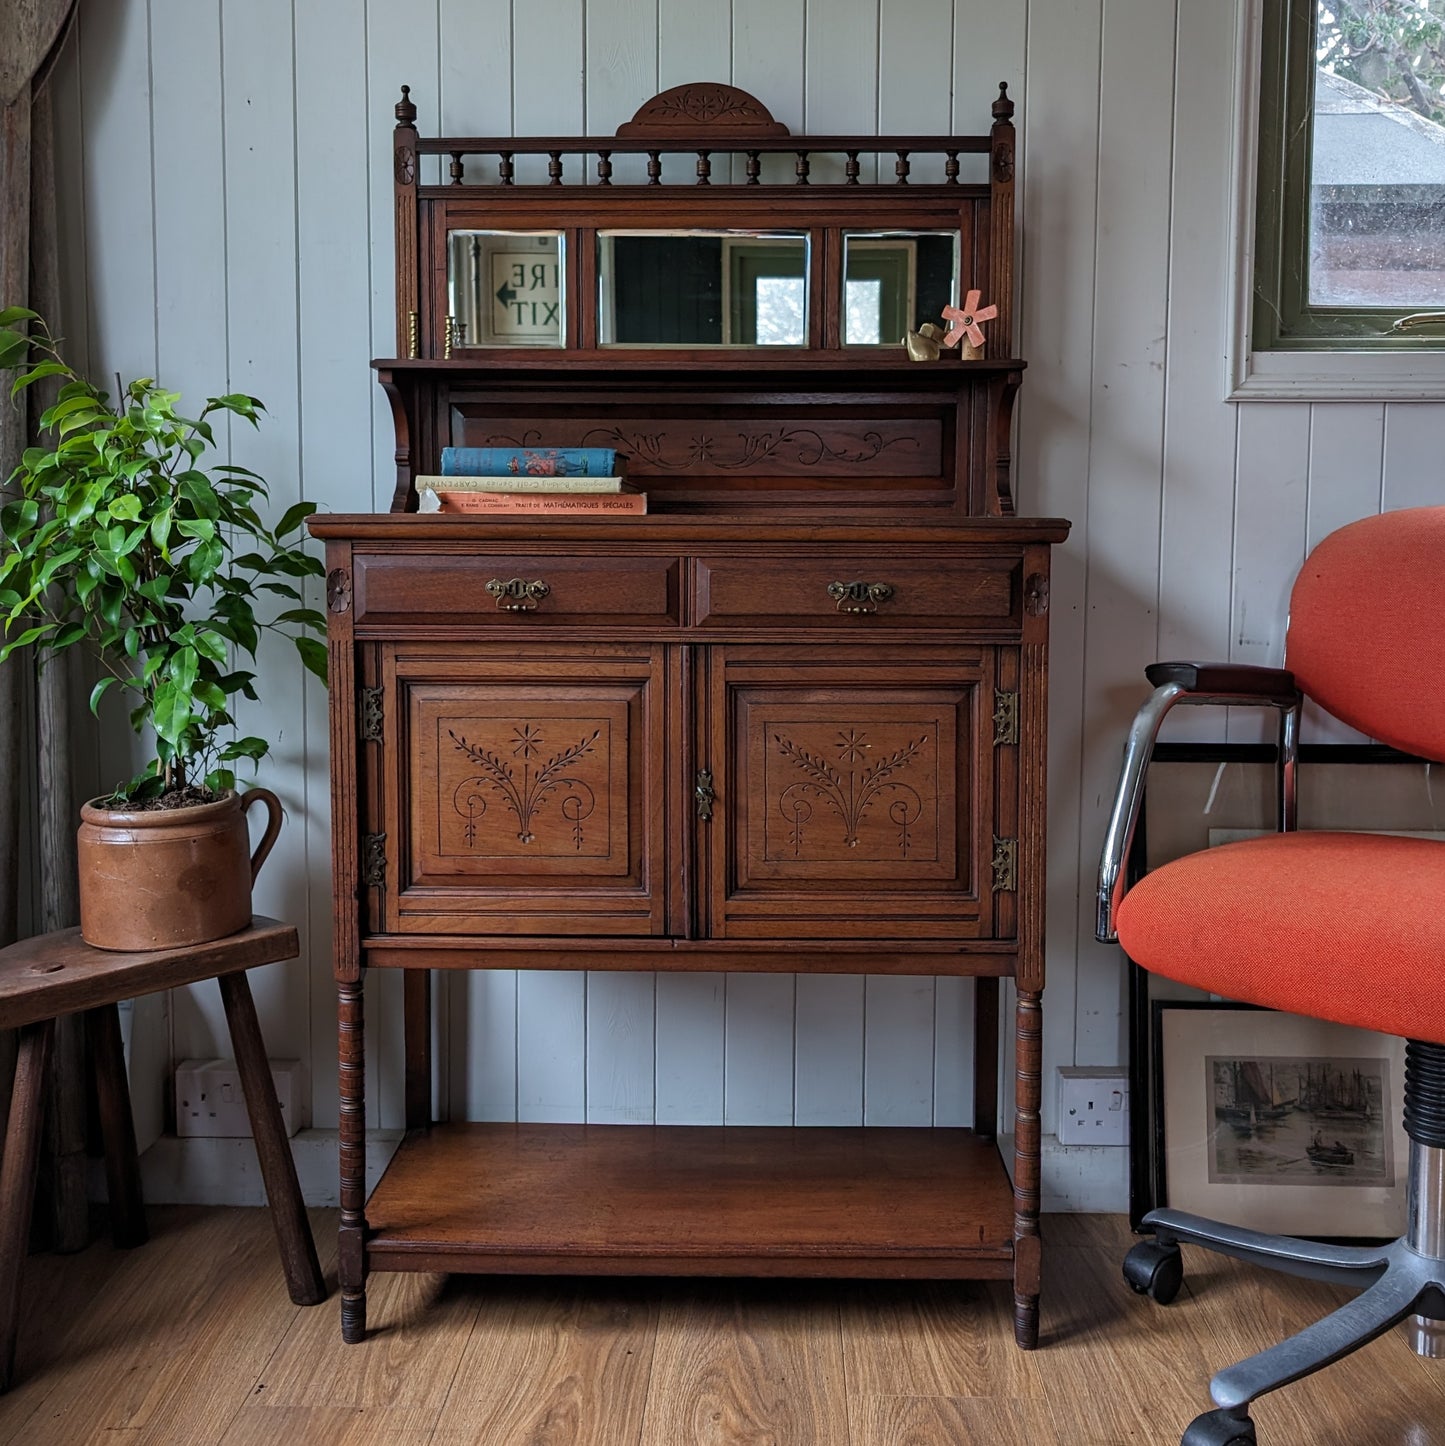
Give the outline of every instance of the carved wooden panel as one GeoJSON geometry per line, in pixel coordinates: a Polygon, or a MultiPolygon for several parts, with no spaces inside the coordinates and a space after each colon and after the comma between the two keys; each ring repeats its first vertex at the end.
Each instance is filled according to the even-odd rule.
{"type": "Polygon", "coordinates": [[[745,938],[767,932],[814,937],[965,937],[986,932],[993,904],[986,876],[993,815],[992,749],[975,747],[992,709],[991,653],[985,649],[953,662],[928,649],[858,650],[854,659],[783,648],[718,648],[726,658],[716,676],[712,740],[730,739],[718,788],[718,815],[727,839],[713,838],[713,933],[745,938]]]}
{"type": "Polygon", "coordinates": [[[395,659],[387,692],[401,734],[394,777],[398,894],[386,909],[394,927],[431,932],[574,933],[656,932],[661,927],[658,840],[665,763],[656,742],[662,723],[661,649],[633,661],[608,653],[592,662],[572,649],[536,646],[508,659],[502,649],[475,648],[471,660],[452,650],[395,659]]]}

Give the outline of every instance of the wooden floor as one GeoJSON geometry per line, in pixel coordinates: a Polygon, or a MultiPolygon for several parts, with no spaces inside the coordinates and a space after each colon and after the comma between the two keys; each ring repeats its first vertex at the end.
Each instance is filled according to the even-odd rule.
{"type": "MultiPolygon", "coordinates": [[[[1013,1348],[1008,1295],[1002,1285],[481,1279],[386,1274],[371,1281],[372,1336],[360,1347],[340,1343],[337,1297],[311,1310],[291,1306],[284,1291],[267,1216],[258,1210],[155,1209],[149,1246],[120,1253],[99,1242],[77,1256],[33,1255],[27,1265],[18,1385],[0,1401],[0,1442],[28,1446],[91,1443],[284,1443],[587,1446],[1014,1446],[1173,1446],[1187,1421],[1206,1405],[1210,1369],[1261,1347],[1345,1297],[1333,1288],[1268,1276],[1198,1252],[1187,1253],[1187,1288],[1168,1309],[1131,1295],[1118,1274],[1128,1229],[1118,1217],[1049,1217],[1042,1348],[1028,1355],[1013,1348]]],[[[1445,1363],[1418,1361],[1396,1331],[1325,1373],[1264,1400],[1255,1410],[1262,1446],[1445,1446],[1445,1363]]],[[[312,1214],[329,1282],[335,1279],[334,1212],[312,1214]]]]}

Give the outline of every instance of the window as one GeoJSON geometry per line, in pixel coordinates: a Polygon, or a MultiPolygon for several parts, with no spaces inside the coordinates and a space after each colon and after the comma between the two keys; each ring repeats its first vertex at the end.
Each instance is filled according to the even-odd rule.
{"type": "Polygon", "coordinates": [[[1445,325],[1394,328],[1396,321],[1415,313],[1445,310],[1445,0],[1263,0],[1255,262],[1250,327],[1251,351],[1410,351],[1445,348],[1445,325]]]}

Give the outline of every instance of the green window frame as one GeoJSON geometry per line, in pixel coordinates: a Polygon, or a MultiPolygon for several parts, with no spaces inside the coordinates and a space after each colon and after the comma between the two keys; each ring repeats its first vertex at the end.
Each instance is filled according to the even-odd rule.
{"type": "Polygon", "coordinates": [[[1310,305],[1308,298],[1310,235],[1310,186],[1316,65],[1317,0],[1263,0],[1260,60],[1260,94],[1251,339],[1252,350],[1379,351],[1445,349],[1445,336],[1437,327],[1428,332],[1391,330],[1399,318],[1430,309],[1428,305],[1382,307],[1310,305]]]}

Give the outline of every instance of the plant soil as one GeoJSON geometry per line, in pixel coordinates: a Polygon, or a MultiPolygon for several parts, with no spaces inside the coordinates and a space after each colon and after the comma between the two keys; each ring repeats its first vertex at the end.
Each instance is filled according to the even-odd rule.
{"type": "Polygon", "coordinates": [[[187,784],[172,789],[153,798],[122,805],[126,809],[132,811],[156,811],[171,810],[215,802],[220,797],[215,793],[198,785],[187,784]]]}

